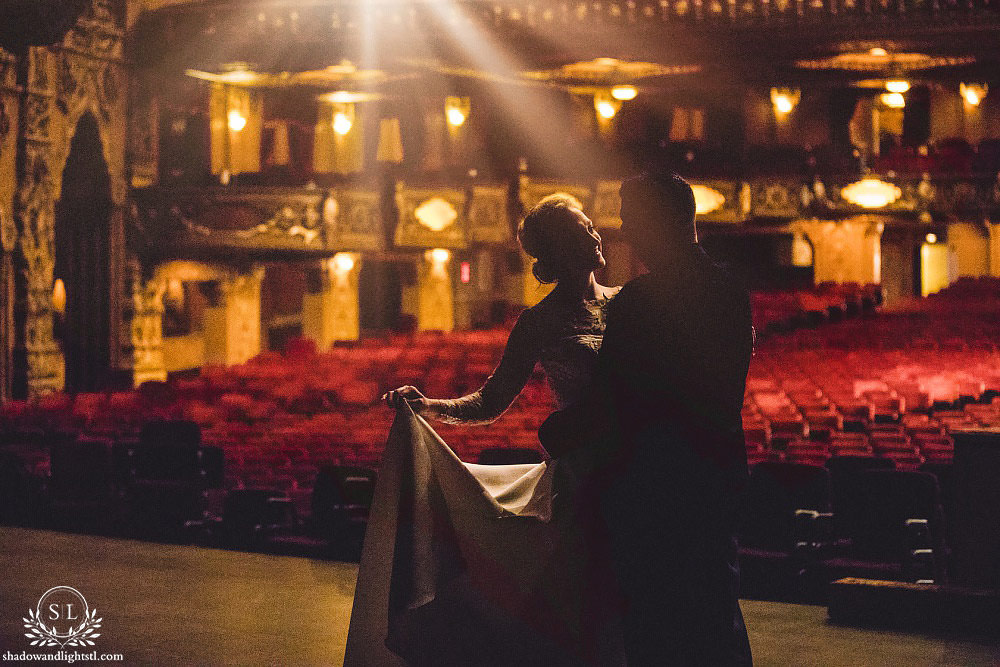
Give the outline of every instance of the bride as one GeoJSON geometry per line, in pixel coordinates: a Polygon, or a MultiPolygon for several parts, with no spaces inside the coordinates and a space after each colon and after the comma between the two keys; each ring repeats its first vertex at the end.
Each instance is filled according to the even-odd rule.
{"type": "Polygon", "coordinates": [[[593,271],[605,265],[600,236],[576,200],[555,194],[537,203],[518,227],[518,241],[535,262],[532,271],[539,281],[557,285],[540,303],[523,312],[512,329],[499,365],[478,391],[457,399],[428,398],[412,386],[399,387],[384,397],[398,412],[386,446],[360,566],[347,647],[346,665],[563,665],[623,663],[613,587],[608,584],[594,531],[596,511],[586,492],[597,454],[584,446],[539,464],[490,466],[462,463],[423,418],[452,423],[490,423],[499,417],[520,393],[537,363],[541,364],[561,410],[583,399],[590,386],[604,330],[607,305],[618,290],[597,284],[593,271]]]}

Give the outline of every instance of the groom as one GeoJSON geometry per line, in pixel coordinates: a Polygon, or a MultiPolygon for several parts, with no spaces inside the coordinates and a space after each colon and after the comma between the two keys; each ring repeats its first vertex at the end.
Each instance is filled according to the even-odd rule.
{"type": "Polygon", "coordinates": [[[624,600],[626,651],[629,665],[750,665],[750,648],[738,600],[739,582],[735,530],[748,471],[740,412],[753,342],[749,296],[697,243],[694,196],[690,185],[674,173],[647,173],[627,181],[621,187],[621,216],[624,239],[650,272],[627,283],[611,303],[598,365],[599,390],[610,404],[614,447],[601,500],[613,566],[624,600]]]}

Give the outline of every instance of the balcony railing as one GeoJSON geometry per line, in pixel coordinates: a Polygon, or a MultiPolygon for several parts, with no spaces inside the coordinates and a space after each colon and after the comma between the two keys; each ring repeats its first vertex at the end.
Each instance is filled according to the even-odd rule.
{"type": "MultiPolygon", "coordinates": [[[[373,251],[437,248],[464,248],[475,245],[512,243],[514,224],[521,212],[546,195],[558,192],[575,195],[600,228],[616,228],[619,224],[618,179],[583,182],[533,179],[524,175],[509,185],[460,182],[413,186],[400,181],[391,189],[349,185],[330,189],[273,187],[148,188],[134,192],[129,230],[132,247],[150,262],[182,257],[240,260],[322,257],[344,250],[373,251]]],[[[751,228],[805,218],[835,219],[874,213],[887,223],[905,225],[947,220],[979,221],[1000,215],[1000,177],[945,177],[880,175],[807,178],[774,176],[751,179],[692,179],[699,205],[699,220],[709,227],[751,228]]]]}

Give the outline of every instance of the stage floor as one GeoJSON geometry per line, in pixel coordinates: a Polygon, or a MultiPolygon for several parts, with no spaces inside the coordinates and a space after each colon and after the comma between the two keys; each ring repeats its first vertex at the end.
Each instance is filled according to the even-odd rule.
{"type": "MultiPolygon", "coordinates": [[[[341,665],[343,659],[357,565],[340,563],[0,527],[0,662],[4,653],[41,652],[30,647],[21,620],[51,586],[69,586],[78,590],[104,621],[93,651],[124,654],[125,664],[236,664],[341,665]]],[[[824,607],[747,600],[742,602],[756,665],[1000,665],[1000,643],[846,628],[828,623],[824,607]]]]}

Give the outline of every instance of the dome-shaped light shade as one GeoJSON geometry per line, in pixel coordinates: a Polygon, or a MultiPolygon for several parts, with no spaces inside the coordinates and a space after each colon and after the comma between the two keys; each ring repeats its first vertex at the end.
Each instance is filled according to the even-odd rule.
{"type": "Polygon", "coordinates": [[[905,98],[901,93],[893,92],[881,94],[880,98],[881,102],[886,106],[890,108],[899,109],[905,107],[905,98]]]}
{"type": "Polygon", "coordinates": [[[627,85],[620,85],[612,88],[611,93],[613,98],[622,101],[628,101],[633,99],[637,96],[638,92],[637,88],[635,86],[627,85]]]}
{"type": "Polygon", "coordinates": [[[901,94],[906,92],[911,88],[910,83],[904,80],[891,80],[886,82],[886,90],[892,93],[899,93],[901,94]]]}
{"type": "Polygon", "coordinates": [[[898,200],[902,194],[901,188],[875,178],[866,178],[842,188],[841,195],[845,200],[855,205],[868,209],[882,208],[891,204],[898,200]]]}

